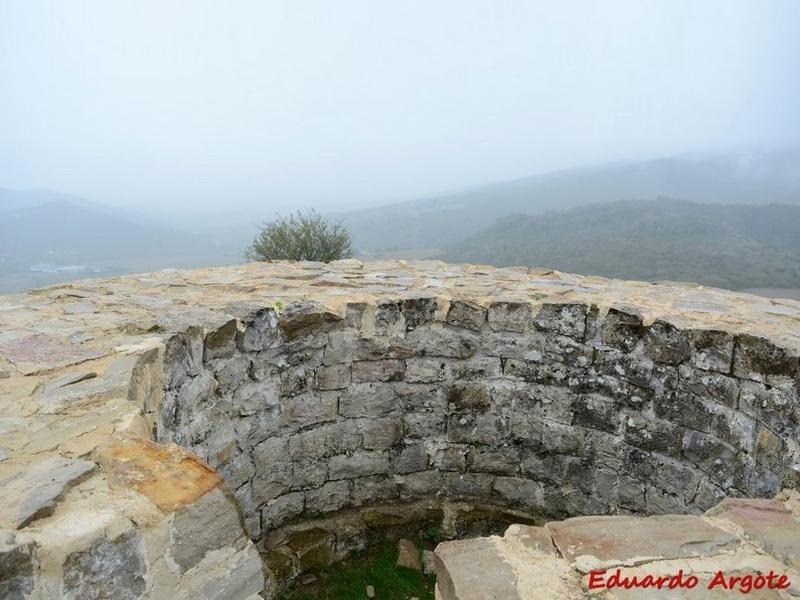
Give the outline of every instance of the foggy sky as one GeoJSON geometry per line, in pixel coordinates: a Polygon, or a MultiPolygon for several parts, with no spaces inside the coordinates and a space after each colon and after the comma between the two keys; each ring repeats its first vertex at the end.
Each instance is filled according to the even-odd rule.
{"type": "Polygon", "coordinates": [[[800,2],[756,0],[448,1],[289,1],[285,2],[5,0],[0,5],[0,187],[53,189],[112,204],[165,211],[245,206],[273,209],[314,204],[321,209],[408,198],[583,164],[691,152],[798,145],[800,136],[800,2]]]}

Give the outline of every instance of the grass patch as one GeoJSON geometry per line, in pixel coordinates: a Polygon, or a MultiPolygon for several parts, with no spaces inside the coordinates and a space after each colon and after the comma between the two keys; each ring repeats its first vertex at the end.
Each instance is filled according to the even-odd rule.
{"type": "Polygon", "coordinates": [[[323,570],[314,573],[318,580],[307,587],[297,581],[293,586],[280,600],[358,600],[366,598],[366,585],[372,585],[376,591],[375,600],[407,600],[414,597],[420,600],[434,600],[435,575],[426,576],[417,571],[395,566],[397,555],[396,544],[387,543],[373,548],[323,570]]]}

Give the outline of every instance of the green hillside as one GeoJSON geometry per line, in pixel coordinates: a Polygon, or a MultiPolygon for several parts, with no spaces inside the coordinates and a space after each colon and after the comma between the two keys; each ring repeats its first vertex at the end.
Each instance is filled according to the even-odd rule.
{"type": "Polygon", "coordinates": [[[574,169],[483,186],[451,194],[340,214],[353,236],[355,249],[367,252],[417,248],[442,248],[478,231],[500,218],[516,214],[539,215],[545,212],[625,199],[649,199],[667,197],[712,204],[743,204],[760,205],[772,203],[800,205],[800,149],[752,156],[730,155],[703,157],[684,157],[621,163],[590,168],[574,169]]]}
{"type": "Polygon", "coordinates": [[[498,266],[535,265],[571,272],[629,279],[690,281],[713,286],[737,289],[761,287],[800,288],[800,206],[772,204],[763,206],[698,204],[661,198],[653,201],[622,201],[592,205],[566,211],[535,216],[517,215],[500,219],[495,224],[448,247],[441,256],[444,260],[493,264],[498,266]]]}

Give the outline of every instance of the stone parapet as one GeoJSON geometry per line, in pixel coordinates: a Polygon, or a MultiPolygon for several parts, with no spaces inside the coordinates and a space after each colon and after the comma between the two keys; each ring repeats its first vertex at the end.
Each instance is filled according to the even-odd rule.
{"type": "Polygon", "coordinates": [[[427,505],[443,514],[462,502],[521,518],[600,514],[700,514],[728,496],[769,497],[799,481],[800,304],[682,284],[626,282],[539,270],[400,261],[363,264],[344,260],[333,264],[273,263],[80,281],[0,299],[0,597],[246,598],[257,592],[268,598],[283,581],[306,569],[312,556],[335,560],[364,545],[361,537],[347,535],[346,523],[366,523],[378,507],[427,505]]]}

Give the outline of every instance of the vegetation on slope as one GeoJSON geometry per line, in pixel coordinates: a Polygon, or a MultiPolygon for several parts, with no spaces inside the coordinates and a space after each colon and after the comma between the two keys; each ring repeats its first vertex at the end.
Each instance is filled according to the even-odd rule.
{"type": "Polygon", "coordinates": [[[670,158],[613,164],[599,167],[573,169],[482,186],[452,194],[356,211],[342,215],[358,250],[383,251],[388,249],[443,248],[481,230],[496,219],[515,214],[538,215],[547,211],[560,210],[625,199],[651,199],[661,196],[714,204],[754,204],[778,203],[800,205],[800,149],[754,155],[730,155],[670,158]]]}
{"type": "Polygon", "coordinates": [[[434,600],[435,575],[427,576],[418,571],[395,566],[397,554],[394,543],[386,543],[316,573],[317,580],[313,585],[305,586],[299,581],[281,600],[350,600],[366,598],[366,586],[374,587],[376,600],[407,600],[412,597],[421,600],[434,600]]]}
{"type": "Polygon", "coordinates": [[[521,265],[541,266],[571,272],[629,279],[691,281],[707,285],[737,289],[757,287],[800,288],[800,206],[774,205],[706,205],[661,198],[653,201],[623,201],[593,205],[567,211],[535,216],[518,215],[498,220],[495,224],[449,247],[442,256],[445,260],[493,264],[498,266],[521,265]]]}

